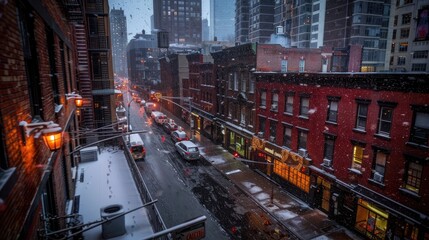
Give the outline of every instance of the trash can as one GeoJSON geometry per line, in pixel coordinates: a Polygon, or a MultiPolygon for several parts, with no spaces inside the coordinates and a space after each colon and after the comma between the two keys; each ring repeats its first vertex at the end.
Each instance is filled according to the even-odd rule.
{"type": "Polygon", "coordinates": [[[118,204],[112,204],[114,205],[109,205],[104,207],[100,209],[101,219],[105,220],[116,217],[115,219],[102,223],[102,237],[106,239],[107,238],[111,238],[115,237],[120,236],[126,233],[125,224],[125,215],[120,216],[118,216],[124,213],[124,210],[122,205],[118,204]]]}

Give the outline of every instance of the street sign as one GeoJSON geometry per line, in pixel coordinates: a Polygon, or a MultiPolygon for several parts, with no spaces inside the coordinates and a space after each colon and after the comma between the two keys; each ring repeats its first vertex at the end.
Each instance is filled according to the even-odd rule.
{"type": "Polygon", "coordinates": [[[180,229],[172,233],[173,239],[176,240],[196,240],[203,239],[205,236],[205,222],[200,222],[198,223],[197,223],[188,227],[180,229]]]}

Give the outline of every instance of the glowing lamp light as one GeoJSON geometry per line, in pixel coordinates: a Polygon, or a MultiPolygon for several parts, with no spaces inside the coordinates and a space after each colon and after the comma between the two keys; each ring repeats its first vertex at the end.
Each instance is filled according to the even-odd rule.
{"type": "Polygon", "coordinates": [[[46,145],[51,151],[54,151],[60,149],[62,145],[62,137],[63,135],[62,130],[48,129],[46,130],[42,130],[43,132],[43,138],[46,145]],[[56,131],[51,131],[54,130],[56,131]]]}
{"type": "Polygon", "coordinates": [[[83,100],[82,96],[73,92],[74,93],[66,94],[66,98],[67,100],[74,99],[75,104],[77,108],[79,108],[83,106],[83,100]]]}
{"type": "Polygon", "coordinates": [[[82,108],[83,103],[83,99],[81,98],[77,98],[76,97],[75,102],[76,107],[80,108],[81,106],[82,108]]]}
{"type": "Polygon", "coordinates": [[[44,141],[46,146],[52,151],[60,149],[62,145],[62,137],[63,135],[62,128],[57,124],[52,121],[47,122],[29,123],[25,121],[21,121],[19,124],[20,128],[21,126],[21,130],[24,146],[26,143],[27,138],[34,134],[34,138],[38,138],[42,135],[44,141]]]}

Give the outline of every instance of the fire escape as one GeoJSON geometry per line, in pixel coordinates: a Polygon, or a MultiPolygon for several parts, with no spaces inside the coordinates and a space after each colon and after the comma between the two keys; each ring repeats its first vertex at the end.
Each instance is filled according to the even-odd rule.
{"type": "Polygon", "coordinates": [[[63,0],[62,3],[68,15],[68,20],[74,24],[75,36],[75,40],[77,63],[77,85],[79,93],[84,99],[81,115],[82,113],[82,118],[81,127],[88,129],[94,129],[94,117],[93,100],[92,91],[91,72],[89,63],[88,50],[88,42],[86,33],[86,29],[84,7],[82,0],[63,0]]]}

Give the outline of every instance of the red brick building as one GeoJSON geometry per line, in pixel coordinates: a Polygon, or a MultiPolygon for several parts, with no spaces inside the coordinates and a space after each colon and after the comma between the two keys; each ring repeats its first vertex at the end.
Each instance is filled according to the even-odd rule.
{"type": "Polygon", "coordinates": [[[209,62],[204,62],[204,58],[205,56],[199,53],[196,53],[187,55],[187,59],[189,64],[189,76],[188,83],[183,87],[188,89],[189,95],[192,99],[192,109],[194,124],[194,130],[210,138],[213,138],[213,122],[216,112],[216,90],[213,77],[212,78],[213,68],[213,63],[209,62]]]}
{"type": "Polygon", "coordinates": [[[45,227],[49,232],[66,227],[64,220],[53,221],[48,226],[46,221],[41,221],[41,217],[65,216],[70,213],[67,204],[74,198],[74,187],[72,169],[77,164],[69,153],[78,144],[66,134],[78,130],[78,119],[75,113],[76,107],[72,99],[67,100],[65,94],[77,89],[76,82],[76,64],[73,28],[66,20],[64,5],[55,0],[31,1],[21,1],[10,0],[2,2],[0,9],[0,86],[0,163],[0,234],[2,239],[35,239],[38,235],[37,231],[45,227]],[[19,126],[23,121],[30,123],[38,123],[52,121],[60,126],[64,135],[64,144],[58,151],[50,152],[37,130],[26,136],[25,128],[19,126]]]}
{"type": "Polygon", "coordinates": [[[429,158],[429,86],[426,74],[389,74],[375,73],[369,74],[357,73],[270,73],[256,72],[256,126],[258,134],[251,140],[254,159],[258,161],[273,163],[273,166],[258,164],[259,168],[300,198],[328,213],[331,217],[370,238],[383,239],[389,236],[411,239],[426,239],[429,235],[429,187],[427,189],[429,169],[427,162],[429,158]]]}

